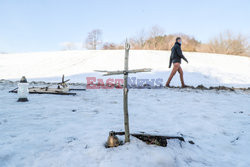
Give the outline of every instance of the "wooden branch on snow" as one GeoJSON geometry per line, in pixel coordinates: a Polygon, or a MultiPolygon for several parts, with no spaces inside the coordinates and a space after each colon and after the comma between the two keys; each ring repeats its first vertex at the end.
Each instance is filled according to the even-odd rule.
{"type": "MultiPolygon", "coordinates": [[[[185,141],[183,137],[177,136],[167,136],[157,135],[153,135],[141,133],[141,134],[134,133],[130,134],[135,137],[138,136],[146,136],[157,137],[161,137],[167,139],[177,139],[181,141],[185,141]]],[[[123,135],[126,133],[124,132],[113,132],[113,134],[118,135],[123,135]]]]}
{"type": "MultiPolygon", "coordinates": [[[[95,72],[103,72],[107,73],[102,75],[104,76],[113,75],[118,75],[126,73],[126,71],[111,71],[99,70],[95,70],[95,72]]],[[[140,69],[128,70],[127,73],[131,73],[146,72],[150,72],[153,70],[149,68],[142,68],[144,69],[140,69]]]]}
{"type": "MultiPolygon", "coordinates": [[[[184,138],[179,136],[166,136],[156,135],[144,134],[140,134],[133,133],[129,134],[147,143],[148,144],[153,144],[165,147],[167,146],[167,140],[170,139],[177,139],[181,141],[185,142],[184,138]]],[[[125,135],[125,132],[109,132],[113,135],[125,135]]]]}
{"type": "MultiPolygon", "coordinates": [[[[60,89],[54,88],[50,88],[46,87],[42,88],[36,87],[31,87],[33,88],[29,88],[29,94],[48,94],[63,95],[76,95],[76,93],[65,92],[60,89]]],[[[17,89],[18,88],[14,89],[8,92],[13,93],[18,93],[17,89]]]]}

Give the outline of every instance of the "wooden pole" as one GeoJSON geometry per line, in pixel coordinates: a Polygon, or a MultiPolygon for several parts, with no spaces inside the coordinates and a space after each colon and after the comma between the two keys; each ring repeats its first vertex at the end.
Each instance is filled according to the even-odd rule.
{"type": "Polygon", "coordinates": [[[100,70],[96,70],[94,71],[101,72],[105,72],[104,76],[113,75],[115,75],[124,74],[124,78],[123,93],[123,103],[124,115],[125,139],[125,143],[128,142],[130,142],[129,122],[128,107],[128,87],[127,83],[128,77],[128,73],[146,72],[150,72],[152,70],[149,68],[140,69],[128,70],[128,64],[129,54],[130,46],[126,39],[125,48],[125,53],[124,70],[122,71],[112,71],[100,70]]]}
{"type": "Polygon", "coordinates": [[[128,142],[130,142],[129,122],[128,107],[128,87],[127,83],[128,77],[128,73],[146,72],[150,72],[152,70],[149,68],[140,69],[128,70],[128,66],[129,54],[130,46],[126,39],[125,48],[125,55],[124,66],[124,70],[122,71],[112,71],[100,70],[96,70],[94,71],[101,72],[105,72],[104,76],[112,75],[116,75],[123,74],[124,76],[123,94],[123,103],[124,115],[125,139],[125,143],[128,142]]]}
{"type": "Polygon", "coordinates": [[[129,125],[128,107],[128,90],[127,86],[128,72],[128,61],[130,45],[128,43],[126,39],[125,48],[125,53],[124,70],[124,80],[123,93],[124,99],[123,97],[124,117],[125,135],[125,143],[128,142],[130,142],[129,125]]]}

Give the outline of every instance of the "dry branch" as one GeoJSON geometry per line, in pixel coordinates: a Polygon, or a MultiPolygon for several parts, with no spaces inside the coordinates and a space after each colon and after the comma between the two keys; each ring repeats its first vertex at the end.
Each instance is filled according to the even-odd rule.
{"type": "MultiPolygon", "coordinates": [[[[153,144],[165,147],[167,146],[167,140],[170,139],[178,139],[180,141],[185,142],[184,138],[179,136],[167,136],[155,135],[145,134],[141,134],[131,133],[133,134],[129,134],[147,143],[148,144],[153,144]]],[[[110,134],[115,135],[125,135],[125,132],[110,132],[110,134]]]]}
{"type": "MultiPolygon", "coordinates": [[[[117,70],[119,71],[113,71],[99,70],[95,70],[95,72],[103,72],[107,73],[102,75],[104,76],[113,75],[118,75],[126,73],[126,71],[125,70],[121,71],[117,70]]],[[[127,73],[131,73],[146,72],[150,72],[153,70],[149,68],[144,68],[142,69],[137,69],[131,70],[127,70],[127,73]]]]}

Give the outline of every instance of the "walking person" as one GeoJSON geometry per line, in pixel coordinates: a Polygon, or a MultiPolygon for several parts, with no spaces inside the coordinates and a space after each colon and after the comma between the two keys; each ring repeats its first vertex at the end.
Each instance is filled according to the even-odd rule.
{"type": "Polygon", "coordinates": [[[182,87],[186,87],[185,82],[184,84],[183,71],[180,65],[181,63],[181,59],[184,59],[188,64],[188,61],[182,53],[181,47],[182,41],[180,37],[178,37],[177,36],[176,41],[174,45],[171,50],[170,62],[169,63],[169,68],[171,68],[171,64],[173,63],[173,68],[171,73],[165,86],[168,87],[170,87],[170,85],[169,85],[173,77],[176,73],[178,71],[180,75],[180,79],[182,87]]]}

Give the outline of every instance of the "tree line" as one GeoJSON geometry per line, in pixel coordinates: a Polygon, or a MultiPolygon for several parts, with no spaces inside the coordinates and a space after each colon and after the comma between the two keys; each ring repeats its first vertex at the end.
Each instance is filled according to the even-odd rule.
{"type": "MultiPolygon", "coordinates": [[[[131,49],[144,50],[170,50],[175,42],[176,37],[179,36],[182,38],[182,50],[190,52],[202,52],[224,54],[245,56],[250,56],[250,47],[248,38],[240,34],[235,35],[229,31],[221,33],[217,36],[213,38],[207,43],[203,43],[200,41],[189,35],[180,33],[178,34],[165,34],[165,30],[158,26],[153,26],[148,33],[142,30],[135,35],[135,36],[128,39],[131,45],[131,49]]],[[[111,42],[102,42],[102,31],[99,29],[95,29],[89,32],[85,42],[82,47],[91,50],[101,49],[106,50],[111,50],[124,49],[123,43],[120,44],[111,42]]],[[[67,43],[63,46],[65,50],[70,50],[74,48],[73,43],[67,43]]]]}

